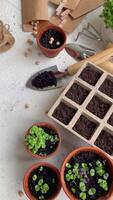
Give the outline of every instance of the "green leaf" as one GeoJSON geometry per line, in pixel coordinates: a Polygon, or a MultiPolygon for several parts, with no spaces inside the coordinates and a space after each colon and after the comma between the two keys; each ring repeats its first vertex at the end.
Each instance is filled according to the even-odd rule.
{"type": "Polygon", "coordinates": [[[108,191],[108,184],[106,180],[100,179],[98,181],[99,186],[103,189],[103,190],[108,191]]]}
{"type": "Polygon", "coordinates": [[[69,174],[65,174],[67,175],[65,177],[67,182],[69,182],[71,179],[69,174]]]}
{"type": "Polygon", "coordinates": [[[71,164],[70,163],[66,163],[66,168],[70,169],[71,168],[71,164]]]}
{"type": "Polygon", "coordinates": [[[107,174],[106,172],[103,177],[106,181],[107,180],[109,176],[108,172],[107,174]]]}
{"type": "Polygon", "coordinates": [[[89,195],[92,196],[96,194],[96,189],[94,188],[90,188],[88,192],[89,195]]]}
{"type": "Polygon", "coordinates": [[[95,176],[95,170],[92,168],[90,171],[90,175],[91,177],[95,176]]]}
{"type": "Polygon", "coordinates": [[[33,174],[32,180],[35,181],[36,181],[38,177],[37,177],[36,173],[34,176],[33,174]]]}
{"type": "Polygon", "coordinates": [[[44,182],[43,178],[42,180],[41,178],[38,182],[38,185],[41,186],[42,186],[42,185],[44,182]]]}
{"type": "Polygon", "coordinates": [[[103,165],[102,164],[99,160],[97,162],[96,160],[96,165],[101,168],[102,168],[103,165]]]}
{"type": "Polygon", "coordinates": [[[79,188],[82,192],[86,192],[86,186],[84,182],[80,182],[79,184],[79,188]]]}
{"type": "Polygon", "coordinates": [[[82,192],[80,194],[80,199],[82,200],[86,200],[86,193],[82,192]]]}
{"type": "Polygon", "coordinates": [[[84,170],[88,170],[88,166],[87,163],[82,163],[81,165],[84,170]]]}
{"type": "Polygon", "coordinates": [[[71,188],[71,191],[75,194],[76,193],[76,189],[75,188],[71,188]]]}
{"type": "Polygon", "coordinates": [[[96,173],[101,177],[105,174],[105,170],[99,167],[96,167],[96,173]]]}
{"type": "Polygon", "coordinates": [[[40,189],[39,185],[35,185],[35,190],[37,193],[40,189]]]}

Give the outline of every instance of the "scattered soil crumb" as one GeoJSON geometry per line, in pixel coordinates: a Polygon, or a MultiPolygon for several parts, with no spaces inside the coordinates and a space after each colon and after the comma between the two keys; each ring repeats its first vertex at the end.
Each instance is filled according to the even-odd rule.
{"type": "Polygon", "coordinates": [[[18,195],[21,197],[23,197],[24,193],[20,190],[19,192],[18,190],[18,195]]]}
{"type": "Polygon", "coordinates": [[[25,104],[24,107],[26,109],[28,109],[30,107],[29,104],[25,104]]]}
{"type": "Polygon", "coordinates": [[[26,50],[30,53],[33,51],[31,50],[33,49],[29,48],[26,50]]]}
{"type": "Polygon", "coordinates": [[[39,65],[41,63],[39,61],[35,61],[35,65],[39,65]]]}
{"type": "Polygon", "coordinates": [[[31,47],[34,43],[34,41],[30,39],[28,39],[27,42],[31,47]]]}
{"type": "Polygon", "coordinates": [[[38,55],[41,56],[42,55],[41,52],[38,52],[38,55]]]}
{"type": "Polygon", "coordinates": [[[28,51],[27,53],[26,51],[24,54],[25,57],[28,57],[29,55],[28,51]]]}

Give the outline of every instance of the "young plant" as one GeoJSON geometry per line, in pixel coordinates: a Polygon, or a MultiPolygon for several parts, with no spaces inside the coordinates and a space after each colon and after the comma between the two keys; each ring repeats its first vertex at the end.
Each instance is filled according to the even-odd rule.
{"type": "Polygon", "coordinates": [[[108,191],[108,181],[109,175],[105,170],[105,163],[100,161],[100,160],[95,161],[95,163],[87,163],[85,162],[79,163],[75,160],[74,162],[70,162],[66,163],[66,168],[65,179],[71,190],[71,191],[75,196],[78,195],[78,190],[79,192],[79,196],[80,200],[93,199],[91,198],[95,199],[94,198],[98,191],[97,192],[96,186],[98,185],[100,189],[101,189],[104,191],[108,191]],[[97,180],[95,183],[95,188],[94,185],[91,185],[92,181],[92,179],[97,180]],[[91,184],[90,182],[91,179],[91,184]]]}
{"type": "Polygon", "coordinates": [[[113,0],[105,0],[103,11],[101,15],[99,15],[103,18],[107,28],[109,28],[113,29],[113,0]]]}
{"type": "Polygon", "coordinates": [[[46,147],[47,141],[51,141],[49,142],[56,144],[54,143],[58,142],[58,138],[56,134],[55,137],[53,135],[49,135],[49,134],[45,132],[43,128],[36,126],[32,126],[30,130],[29,129],[29,133],[26,136],[25,141],[29,149],[30,150],[31,150],[33,154],[38,154],[38,151],[41,149],[45,149],[46,147]]]}

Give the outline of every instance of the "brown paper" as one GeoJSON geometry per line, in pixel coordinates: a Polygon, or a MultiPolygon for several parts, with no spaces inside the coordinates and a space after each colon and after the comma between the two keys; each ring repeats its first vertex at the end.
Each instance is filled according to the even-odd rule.
{"type": "Polygon", "coordinates": [[[25,31],[32,31],[32,28],[30,24],[29,23],[34,20],[41,21],[39,20],[43,20],[47,21],[49,19],[48,14],[48,0],[22,0],[22,13],[23,29],[25,31]]]}
{"type": "Polygon", "coordinates": [[[78,5],[75,10],[70,12],[70,15],[75,19],[93,10],[94,10],[100,6],[103,5],[104,1],[105,0],[81,0],[79,4],[78,5]]]}
{"type": "MultiPolygon", "coordinates": [[[[79,18],[74,20],[72,17],[68,16],[66,19],[66,23],[63,24],[62,29],[67,32],[69,33],[73,32],[76,27],[78,26],[85,16],[86,15],[83,16],[79,18]]],[[[58,16],[54,16],[50,18],[50,22],[55,25],[59,26],[59,25],[61,22],[60,18],[58,16]]]]}
{"type": "MultiPolygon", "coordinates": [[[[67,0],[67,4],[66,2],[65,7],[66,8],[73,10],[75,9],[78,4],[80,0],[67,0]]],[[[59,5],[61,0],[49,0],[50,2],[55,4],[58,5],[59,5]]]]}

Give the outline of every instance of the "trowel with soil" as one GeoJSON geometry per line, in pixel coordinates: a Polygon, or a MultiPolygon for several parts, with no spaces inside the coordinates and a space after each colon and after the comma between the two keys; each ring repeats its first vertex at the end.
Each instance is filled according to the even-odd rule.
{"type": "Polygon", "coordinates": [[[113,48],[112,46],[108,46],[109,48],[90,57],[74,64],[68,67],[64,72],[60,72],[57,67],[56,65],[42,70],[38,72],[31,77],[30,78],[27,82],[26,86],[31,89],[36,90],[43,90],[41,91],[55,89],[62,87],[63,87],[63,84],[62,79],[65,77],[70,75],[71,76],[75,74],[78,70],[84,63],[84,62],[88,61],[92,62],[102,68],[108,72],[112,73],[113,75],[113,63],[111,58],[113,57],[113,48]]]}

